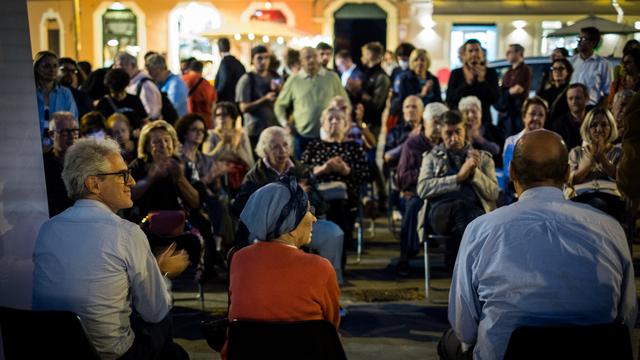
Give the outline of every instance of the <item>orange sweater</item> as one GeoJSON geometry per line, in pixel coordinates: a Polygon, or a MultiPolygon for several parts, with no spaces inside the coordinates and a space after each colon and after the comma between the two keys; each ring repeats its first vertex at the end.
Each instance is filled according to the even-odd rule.
{"type": "MultiPolygon", "coordinates": [[[[230,274],[230,286],[229,291],[231,299],[229,310],[229,319],[277,321],[329,320],[337,329],[340,321],[339,306],[340,291],[337,282],[335,272],[328,260],[316,255],[305,253],[301,250],[280,243],[266,242],[259,242],[239,250],[233,257],[230,274]]],[[[226,359],[227,351],[226,342],[221,352],[222,359],[226,359]]]]}
{"type": "Polygon", "coordinates": [[[229,310],[229,319],[284,321],[314,320],[323,319],[328,320],[338,328],[340,319],[339,312],[339,300],[340,292],[332,266],[327,260],[317,255],[307,254],[300,250],[280,243],[260,242],[242,249],[235,254],[232,261],[230,283],[231,304],[229,310]]]}

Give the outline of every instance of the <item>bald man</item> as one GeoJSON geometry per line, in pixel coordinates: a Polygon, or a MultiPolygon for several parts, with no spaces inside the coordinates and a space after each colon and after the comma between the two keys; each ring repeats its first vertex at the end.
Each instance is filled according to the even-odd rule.
{"type": "Polygon", "coordinates": [[[623,230],[613,218],[587,205],[565,200],[561,188],[569,175],[567,150],[558,135],[547,130],[541,129],[526,133],[516,144],[510,170],[519,201],[478,218],[467,227],[462,240],[452,281],[449,302],[449,320],[453,329],[446,331],[437,348],[442,359],[456,359],[473,354],[474,359],[502,359],[511,334],[519,326],[587,325],[620,322],[632,329],[636,323],[637,308],[633,266],[623,230]]]}

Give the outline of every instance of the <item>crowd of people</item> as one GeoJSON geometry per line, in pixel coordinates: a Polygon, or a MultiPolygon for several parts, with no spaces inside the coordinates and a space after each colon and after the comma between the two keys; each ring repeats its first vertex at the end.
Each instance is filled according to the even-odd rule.
{"type": "MultiPolygon", "coordinates": [[[[519,270],[503,277],[495,272],[505,263],[516,264],[523,257],[563,251],[553,246],[513,252],[499,247],[506,238],[545,233],[534,224],[512,226],[519,234],[506,234],[504,220],[537,205],[547,223],[591,219],[608,224],[616,242],[612,249],[624,261],[609,268],[616,300],[632,290],[628,248],[618,228],[632,209],[618,185],[618,168],[634,160],[623,152],[625,135],[638,126],[628,122],[640,84],[640,43],[631,40],[625,48],[621,66],[612,70],[607,60],[595,53],[601,37],[597,28],[583,28],[575,55],[558,48],[535,96],[531,96],[532,71],[524,62],[524,47],[509,44],[506,56],[511,66],[500,82],[496,71],[488,66],[484,50],[477,39],[468,40],[459,51],[462,67],[452,71],[445,93],[430,67],[429,52],[404,42],[392,53],[376,42],[364,44],[359,66],[347,49],[335,53],[335,70],[330,67],[334,49],[328,44],[287,51],[282,67],[266,45],[252,47],[249,70],[230,53],[231,45],[227,38],[217,40],[222,59],[214,84],[202,77],[203,63],[193,58],[181,60],[181,74],[172,74],[162,53],[145,53],[143,67],[130,53],[117,53],[112,67],[92,71],[88,65],[44,51],[37,54],[33,62],[50,216],[36,243],[34,304],[38,307],[73,310],[81,315],[100,354],[108,358],[145,358],[170,353],[177,359],[187,355],[170,341],[170,283],[162,280],[180,275],[191,264],[201,284],[226,272],[224,253],[232,247],[237,250],[229,270],[230,318],[266,320],[325,319],[339,327],[339,286],[343,284],[348,250],[355,247],[354,228],[367,199],[373,199],[381,216],[391,216],[394,210],[401,213],[399,276],[411,274],[410,259],[419,253],[421,241],[428,232],[446,236],[445,265],[453,275],[450,315],[454,333],[443,336],[441,355],[472,350],[481,358],[499,357],[504,350],[504,335],[485,328],[483,313],[493,320],[503,308],[493,297],[514,282],[519,270]],[[89,312],[87,306],[105,306],[110,314],[89,312]],[[557,205],[563,197],[589,206],[557,205]],[[376,160],[376,148],[383,147],[382,170],[376,160]],[[563,189],[564,194],[544,189],[532,190],[543,185],[563,189]],[[138,335],[154,326],[152,340],[138,335]],[[493,210],[513,203],[517,211],[493,210]],[[614,283],[616,270],[625,283],[614,283]],[[498,119],[492,119],[491,106],[498,110],[498,119]],[[100,241],[93,248],[84,237],[100,241]],[[93,295],[80,294],[90,285],[93,295]],[[299,247],[322,257],[301,253],[299,247]],[[88,295],[99,298],[75,301],[88,295]]],[[[531,291],[557,289],[564,281],[542,286],[531,279],[531,291]]],[[[630,322],[636,306],[628,302],[620,319],[630,322]]],[[[588,264],[578,255],[574,262],[578,272],[588,264]]]]}

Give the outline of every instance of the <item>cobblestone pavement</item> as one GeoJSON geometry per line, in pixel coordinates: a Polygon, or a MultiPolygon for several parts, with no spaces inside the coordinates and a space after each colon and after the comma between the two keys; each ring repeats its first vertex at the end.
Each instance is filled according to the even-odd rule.
{"type": "MultiPolygon", "coordinates": [[[[340,332],[347,357],[352,360],[379,359],[437,359],[436,347],[440,336],[447,327],[447,302],[450,277],[439,269],[443,264],[442,256],[435,250],[430,258],[432,269],[432,279],[429,302],[425,300],[424,285],[424,268],[422,254],[411,261],[411,274],[407,277],[398,277],[394,271],[399,251],[399,243],[387,229],[386,221],[377,220],[374,234],[370,231],[365,233],[364,249],[360,263],[355,263],[356,255],[350,252],[345,277],[347,282],[342,288],[341,302],[348,315],[341,320],[340,332]]],[[[210,349],[202,337],[199,325],[200,321],[225,312],[227,306],[226,287],[221,281],[205,286],[205,312],[200,311],[201,303],[196,299],[197,287],[185,277],[174,282],[174,322],[176,339],[189,353],[192,359],[219,359],[219,354],[210,349]]],[[[636,245],[634,251],[637,286],[640,290],[640,246],[636,245]]],[[[634,351],[636,355],[640,341],[640,330],[637,326],[633,334],[634,351]]]]}

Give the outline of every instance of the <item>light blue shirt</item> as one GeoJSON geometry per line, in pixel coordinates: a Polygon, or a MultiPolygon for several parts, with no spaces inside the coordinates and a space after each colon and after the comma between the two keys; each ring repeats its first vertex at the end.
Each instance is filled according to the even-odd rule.
{"type": "Polygon", "coordinates": [[[524,134],[524,129],[522,131],[514,135],[508,137],[505,141],[503,149],[503,187],[501,187],[503,190],[507,188],[510,179],[509,175],[509,171],[510,163],[512,159],[513,155],[513,151],[517,142],[524,134]]]}
{"type": "Polygon", "coordinates": [[[346,70],[340,75],[341,79],[341,83],[343,87],[346,87],[349,79],[351,75],[356,68],[356,66],[355,64],[351,64],[353,65],[348,69],[346,70]]]}
{"type": "Polygon", "coordinates": [[[167,285],[161,274],[146,237],[139,226],[119,217],[104,204],[93,200],[78,200],[73,206],[43,224],[36,240],[33,257],[34,266],[33,281],[33,309],[40,309],[73,311],[80,316],[98,352],[103,359],[115,359],[125,353],[133,343],[134,337],[129,318],[133,307],[146,322],[156,323],[165,318],[171,307],[171,300],[167,285]]]}
{"type": "Polygon", "coordinates": [[[188,111],[187,107],[188,93],[188,89],[183,80],[178,76],[174,74],[170,74],[163,84],[160,86],[160,90],[166,93],[168,97],[175,109],[179,117],[186,115],[188,111]]]}
{"type": "Polygon", "coordinates": [[[594,53],[592,56],[586,59],[582,59],[579,53],[569,59],[573,67],[573,72],[570,83],[583,83],[589,90],[589,100],[588,105],[596,105],[603,96],[609,96],[611,82],[612,81],[610,64],[606,59],[594,53]]]}
{"type": "Polygon", "coordinates": [[[560,189],[551,187],[537,187],[525,191],[518,202],[477,218],[466,228],[456,261],[449,300],[449,320],[458,338],[465,344],[475,344],[474,359],[502,359],[513,330],[522,325],[581,325],[622,321],[632,329],[635,324],[637,309],[633,265],[623,229],[613,218],[586,205],[565,200],[560,189]]]}
{"type": "Polygon", "coordinates": [[[49,128],[49,122],[55,112],[63,111],[67,111],[72,113],[74,117],[78,120],[78,112],[76,104],[71,91],[66,87],[56,84],[52,91],[48,94],[48,107],[45,107],[44,98],[44,94],[41,87],[37,86],[36,91],[37,105],[39,120],[41,135],[44,134],[44,130],[49,128]],[[45,120],[45,109],[48,108],[49,114],[49,118],[45,120]]]}

